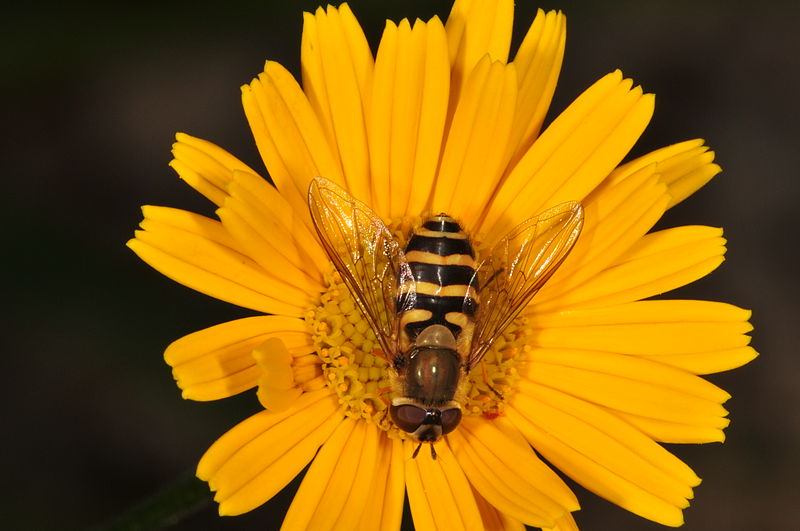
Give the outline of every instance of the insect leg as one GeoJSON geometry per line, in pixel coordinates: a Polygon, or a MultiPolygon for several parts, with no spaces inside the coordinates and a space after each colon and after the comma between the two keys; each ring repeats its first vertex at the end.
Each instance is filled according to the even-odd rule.
{"type": "Polygon", "coordinates": [[[381,400],[387,407],[391,406],[391,402],[385,395],[393,388],[390,386],[386,386],[381,388],[377,389],[377,394],[378,396],[381,400]]]}
{"type": "Polygon", "coordinates": [[[504,399],[503,395],[492,386],[489,382],[488,374],[487,373],[485,364],[481,360],[481,365],[482,373],[485,385],[501,400],[504,399]]]}
{"type": "Polygon", "coordinates": [[[423,443],[420,442],[416,449],[415,450],[412,455],[412,459],[415,459],[417,456],[420,450],[423,443]]]}

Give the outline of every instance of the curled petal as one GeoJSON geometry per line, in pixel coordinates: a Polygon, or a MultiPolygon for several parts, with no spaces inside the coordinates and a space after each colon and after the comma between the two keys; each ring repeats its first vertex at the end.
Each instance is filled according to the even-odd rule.
{"type": "Polygon", "coordinates": [[[183,133],[178,133],[172,151],[174,158],[169,165],[178,173],[179,177],[218,206],[223,204],[226,195],[226,189],[235,171],[242,171],[252,174],[256,174],[248,166],[226,151],[212,143],[183,133]]]}
{"type": "Polygon", "coordinates": [[[280,337],[296,353],[312,351],[313,346],[305,324],[301,319],[279,316],[261,316],[245,318],[214,326],[188,335],[170,344],[165,353],[165,360],[173,369],[173,374],[184,398],[196,400],[214,400],[231,396],[255,386],[261,373],[252,356],[252,351],[270,337],[280,337]]]}

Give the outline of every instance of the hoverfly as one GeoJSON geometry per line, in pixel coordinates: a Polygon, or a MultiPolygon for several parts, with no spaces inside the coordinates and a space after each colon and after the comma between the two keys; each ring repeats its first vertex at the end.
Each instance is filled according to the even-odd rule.
{"type": "MultiPolygon", "coordinates": [[[[562,263],[576,242],[583,224],[583,210],[578,202],[563,203],[523,222],[493,246],[485,258],[477,264],[471,240],[456,220],[443,213],[428,218],[411,235],[404,249],[377,215],[366,205],[329,180],[317,178],[310,183],[308,198],[312,220],[324,248],[374,333],[393,374],[391,379],[398,396],[392,400],[389,411],[394,424],[420,443],[412,456],[417,456],[422,443],[434,443],[457,427],[463,415],[457,393],[468,372],[478,364],[497,338],[517,316],[562,263]]],[[[431,445],[432,458],[436,457],[435,448],[431,445]]]]}

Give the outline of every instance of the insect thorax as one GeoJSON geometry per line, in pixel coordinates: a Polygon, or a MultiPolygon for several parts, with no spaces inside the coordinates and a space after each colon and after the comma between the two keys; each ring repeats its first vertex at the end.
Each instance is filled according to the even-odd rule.
{"type": "Polygon", "coordinates": [[[454,349],[425,346],[412,349],[406,365],[402,368],[403,395],[418,400],[426,407],[437,407],[451,401],[456,393],[461,375],[461,358],[454,349]]]}

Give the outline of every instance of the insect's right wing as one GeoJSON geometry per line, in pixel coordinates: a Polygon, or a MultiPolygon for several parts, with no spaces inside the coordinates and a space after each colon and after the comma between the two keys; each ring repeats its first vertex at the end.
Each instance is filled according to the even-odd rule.
{"type": "Polygon", "coordinates": [[[578,202],[567,202],[552,208],[535,217],[531,218],[519,225],[493,247],[489,256],[477,269],[480,304],[475,318],[476,324],[473,337],[471,352],[466,361],[466,368],[470,369],[481,360],[499,334],[504,331],[526,306],[535,294],[560,266],[576,242],[583,224],[583,210],[578,202]]]}
{"type": "Polygon", "coordinates": [[[310,213],[323,247],[347,286],[355,302],[373,330],[388,361],[392,364],[394,356],[398,355],[397,342],[398,334],[396,312],[412,307],[415,297],[415,283],[411,270],[397,241],[379,217],[367,206],[327,179],[315,178],[310,184],[308,196],[310,213]]]}

